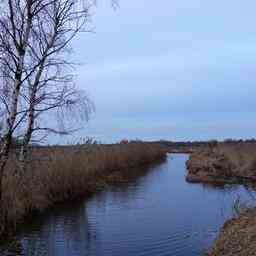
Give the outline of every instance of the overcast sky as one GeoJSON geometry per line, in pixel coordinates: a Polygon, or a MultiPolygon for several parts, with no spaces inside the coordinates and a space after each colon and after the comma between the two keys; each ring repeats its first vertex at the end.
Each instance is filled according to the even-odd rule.
{"type": "Polygon", "coordinates": [[[252,0],[241,1],[235,0],[193,0],[189,1],[185,0],[120,0],[120,7],[114,11],[107,0],[100,0],[97,9],[93,10],[92,23],[95,33],[85,34],[80,35],[74,43],[75,52],[72,57],[77,61],[85,64],[77,69],[77,81],[80,87],[84,88],[96,105],[96,112],[92,120],[76,137],[92,136],[106,142],[115,141],[122,138],[163,139],[179,140],[184,139],[199,139],[237,137],[255,137],[256,125],[254,114],[256,103],[255,97],[256,93],[256,2],[252,0]]]}

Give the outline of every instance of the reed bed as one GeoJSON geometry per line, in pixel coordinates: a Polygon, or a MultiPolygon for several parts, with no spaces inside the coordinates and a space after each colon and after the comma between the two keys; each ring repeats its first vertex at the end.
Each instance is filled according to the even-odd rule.
{"type": "Polygon", "coordinates": [[[231,143],[231,145],[224,143],[218,143],[218,145],[214,150],[216,153],[225,155],[234,166],[236,170],[240,173],[248,173],[250,174],[255,173],[256,175],[256,143],[248,143],[250,142],[245,143],[241,142],[242,143],[237,143],[233,145],[231,143]]]}
{"type": "Polygon", "coordinates": [[[227,221],[222,228],[218,238],[215,242],[213,248],[206,254],[209,256],[252,256],[256,254],[256,234],[255,230],[256,222],[256,209],[248,209],[242,212],[241,212],[239,216],[227,221]]]}
{"type": "Polygon", "coordinates": [[[17,224],[24,221],[24,217],[29,215],[34,211],[42,211],[57,203],[83,196],[89,195],[104,188],[110,184],[124,182],[135,167],[141,167],[136,169],[138,173],[145,168],[142,167],[158,161],[165,158],[165,152],[160,146],[146,143],[131,143],[127,144],[105,145],[86,145],[59,147],[36,148],[32,150],[32,158],[26,172],[22,176],[14,174],[17,169],[17,161],[15,156],[13,155],[8,164],[5,177],[3,183],[3,199],[1,207],[2,213],[5,216],[3,225],[8,229],[14,230],[17,224]]]}
{"type": "MultiPolygon", "coordinates": [[[[207,147],[200,151],[194,153],[190,158],[187,164],[189,170],[188,171],[187,180],[193,182],[209,182],[215,184],[221,182],[222,184],[233,183],[244,183],[255,191],[256,177],[256,143],[255,142],[242,142],[230,143],[220,142],[212,146],[207,147]]],[[[256,209],[252,206],[247,206],[242,202],[236,200],[234,203],[235,217],[226,222],[221,230],[219,235],[210,251],[205,255],[214,256],[232,256],[230,255],[243,256],[256,255],[256,234],[255,230],[256,224],[256,209]]]]}
{"type": "Polygon", "coordinates": [[[223,142],[218,143],[213,147],[208,147],[196,152],[190,156],[190,158],[187,162],[188,173],[187,174],[186,180],[190,182],[205,182],[210,183],[214,182],[229,183],[256,182],[256,143],[244,142],[232,144],[223,142]]]}

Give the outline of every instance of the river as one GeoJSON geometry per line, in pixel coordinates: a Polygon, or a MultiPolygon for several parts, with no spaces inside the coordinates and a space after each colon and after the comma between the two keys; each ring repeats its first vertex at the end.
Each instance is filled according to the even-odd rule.
{"type": "Polygon", "coordinates": [[[202,255],[212,244],[224,222],[235,213],[233,208],[234,202],[237,198],[246,201],[250,201],[252,195],[249,190],[242,186],[236,186],[212,187],[199,184],[190,184],[185,181],[186,170],[185,165],[188,155],[182,154],[168,155],[167,161],[151,169],[147,174],[130,183],[111,188],[83,201],[69,203],[52,209],[36,218],[18,233],[15,244],[5,245],[0,248],[1,255],[14,256],[18,255],[31,256],[167,256],[195,256],[202,255]]]}

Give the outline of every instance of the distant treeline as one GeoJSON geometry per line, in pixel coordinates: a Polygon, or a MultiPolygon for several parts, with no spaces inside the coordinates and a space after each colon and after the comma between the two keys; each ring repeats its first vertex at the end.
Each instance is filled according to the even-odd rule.
{"type": "Polygon", "coordinates": [[[252,138],[253,139],[248,139],[244,140],[240,139],[238,140],[232,139],[228,139],[221,141],[216,140],[200,141],[171,141],[161,140],[153,142],[151,143],[157,143],[167,147],[177,148],[184,147],[201,147],[218,144],[218,143],[227,144],[232,144],[232,145],[244,143],[255,143],[256,145],[256,139],[252,138]]]}
{"type": "MultiPolygon", "coordinates": [[[[230,144],[234,145],[244,143],[255,143],[256,145],[256,139],[252,138],[250,139],[244,139],[246,140],[238,139],[228,139],[220,141],[216,140],[198,141],[175,141],[161,140],[149,142],[147,143],[159,144],[163,146],[175,148],[186,147],[201,147],[218,144],[218,143],[225,144],[230,144]]],[[[123,140],[118,143],[109,144],[105,144],[92,139],[86,139],[77,144],[57,145],[45,145],[35,144],[37,143],[30,144],[30,147],[37,148],[49,148],[47,147],[55,148],[70,147],[98,145],[112,146],[120,143],[121,144],[130,144],[141,143],[144,141],[140,140],[131,140],[129,141],[123,140]]],[[[17,139],[13,137],[12,144],[12,148],[19,148],[22,144],[22,140],[17,139]]],[[[1,139],[0,142],[1,144],[1,139]]]]}

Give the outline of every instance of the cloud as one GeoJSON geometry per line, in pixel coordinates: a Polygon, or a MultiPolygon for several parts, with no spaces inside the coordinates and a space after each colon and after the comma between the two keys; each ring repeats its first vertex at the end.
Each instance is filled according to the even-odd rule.
{"type": "MultiPolygon", "coordinates": [[[[197,113],[200,121],[204,113],[219,112],[250,112],[256,109],[256,103],[254,99],[256,92],[256,30],[255,1],[249,0],[245,2],[228,0],[206,1],[198,0],[192,1],[182,0],[176,1],[161,0],[157,2],[152,0],[146,0],[136,1],[120,1],[121,8],[115,12],[106,4],[100,5],[95,17],[96,34],[81,35],[74,44],[76,54],[72,56],[76,61],[87,63],[77,70],[77,81],[80,86],[88,91],[96,105],[96,116],[100,118],[108,117],[118,129],[118,122],[113,121],[113,117],[139,117],[167,114],[173,122],[172,117],[184,113],[189,117],[192,113],[197,113]]],[[[214,115],[212,119],[212,127],[205,127],[204,123],[198,122],[197,130],[206,130],[212,135],[219,136],[227,130],[231,129],[228,125],[237,127],[236,134],[240,134],[238,130],[243,128],[242,114],[237,118],[237,124],[218,124],[218,116],[214,115]]],[[[167,136],[168,122],[163,122],[160,130],[167,136]]],[[[136,129],[146,131],[146,127],[135,126],[136,129]]],[[[160,133],[155,129],[149,137],[160,133]]],[[[103,134],[92,129],[91,133],[103,134]]],[[[247,128],[255,125],[247,122],[247,128]]],[[[114,134],[116,129],[108,128],[114,134]]],[[[107,127],[107,123],[103,123],[101,127],[107,127]]],[[[196,134],[196,127],[191,134],[196,134]]],[[[194,120],[189,120],[191,126],[194,120]]],[[[187,128],[188,138],[190,132],[187,128]]],[[[179,126],[180,131],[184,130],[179,126]]]]}

